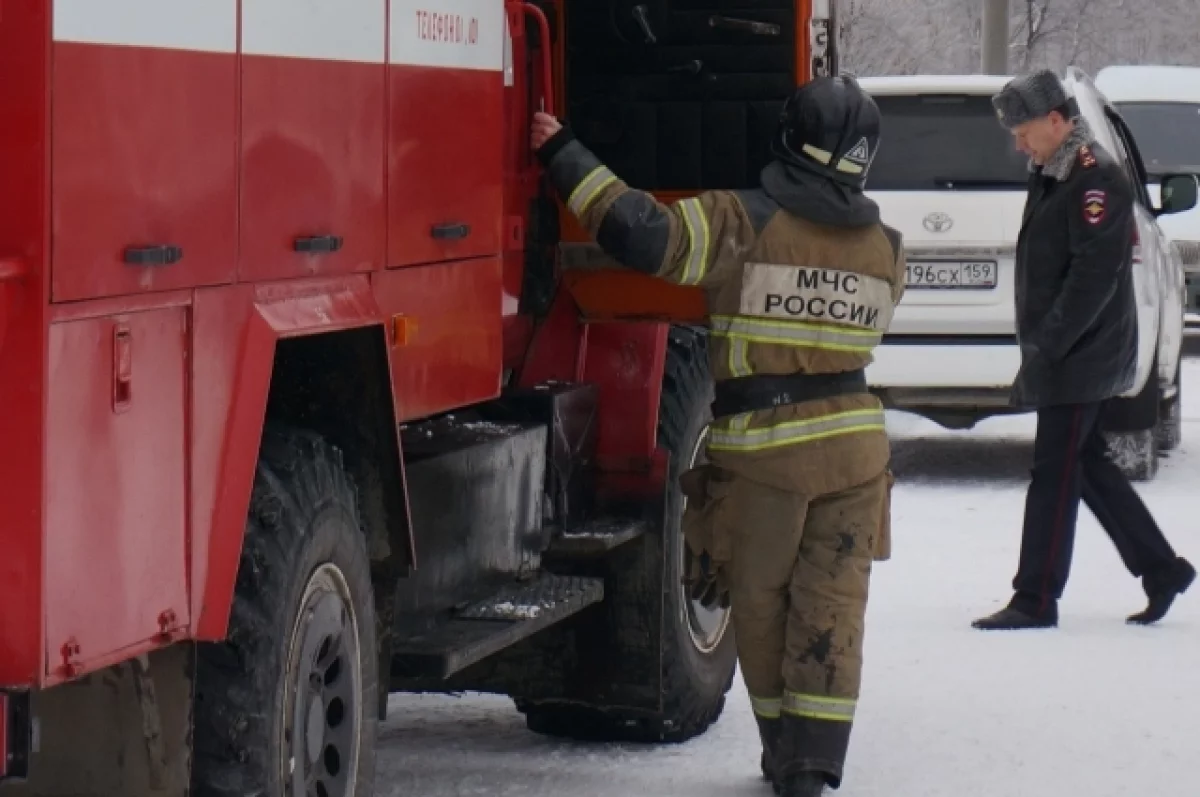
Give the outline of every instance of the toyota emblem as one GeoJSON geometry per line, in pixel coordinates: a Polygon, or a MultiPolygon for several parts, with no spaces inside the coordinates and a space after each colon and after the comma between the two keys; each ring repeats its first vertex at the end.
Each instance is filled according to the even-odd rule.
{"type": "Polygon", "coordinates": [[[935,233],[940,233],[948,231],[953,225],[953,220],[948,214],[941,212],[935,212],[926,216],[923,221],[923,226],[929,231],[935,233]]]}

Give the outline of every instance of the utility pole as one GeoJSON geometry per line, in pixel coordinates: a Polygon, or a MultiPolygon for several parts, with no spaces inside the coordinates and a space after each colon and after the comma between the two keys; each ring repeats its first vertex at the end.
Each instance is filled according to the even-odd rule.
{"type": "Polygon", "coordinates": [[[1009,0],[982,0],[983,4],[981,35],[981,71],[986,74],[999,75],[1007,75],[1009,68],[1009,0]]]}

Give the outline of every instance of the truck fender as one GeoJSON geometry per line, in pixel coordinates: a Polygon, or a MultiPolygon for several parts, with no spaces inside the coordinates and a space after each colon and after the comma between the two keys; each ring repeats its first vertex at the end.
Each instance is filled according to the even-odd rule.
{"type": "MultiPolygon", "coordinates": [[[[264,423],[269,419],[297,423],[322,435],[342,452],[359,492],[372,560],[387,573],[397,574],[415,563],[390,366],[388,329],[366,276],[258,286],[252,292],[234,288],[249,305],[244,312],[227,413],[223,417],[219,459],[219,492],[213,496],[211,523],[200,523],[193,545],[192,596],[195,638],[208,642],[225,638],[264,423]],[[309,377],[318,371],[325,378],[315,382],[309,377]],[[347,411],[348,396],[357,403],[347,411]]],[[[205,329],[203,316],[198,320],[197,361],[205,355],[199,336],[205,329]]],[[[204,313],[204,301],[197,302],[199,313],[204,313]]]]}

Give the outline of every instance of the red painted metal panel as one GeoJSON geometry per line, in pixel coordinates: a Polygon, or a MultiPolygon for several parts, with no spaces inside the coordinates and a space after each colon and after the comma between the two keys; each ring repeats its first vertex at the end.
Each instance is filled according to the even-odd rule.
{"type": "Polygon", "coordinates": [[[232,54],[58,42],[54,46],[53,133],[54,301],[65,301],[226,282],[234,277],[237,237],[236,154],[236,56],[232,54]],[[123,260],[126,247],[181,246],[182,261],[168,266],[129,265],[123,260]]]}
{"type": "Polygon", "coordinates": [[[224,287],[197,291],[194,311],[191,406],[194,420],[191,453],[193,491],[191,561],[193,636],[204,641],[224,638],[237,571],[270,383],[275,344],[280,339],[380,324],[382,317],[366,275],[249,286],[224,287]]]}
{"type": "Polygon", "coordinates": [[[384,184],[385,66],[380,64],[244,55],[243,60],[242,109],[241,280],[251,280],[344,273],[380,268],[385,256],[385,188],[384,184]],[[332,235],[341,238],[341,250],[327,254],[298,253],[294,247],[297,239],[332,235]]]}
{"type": "Polygon", "coordinates": [[[599,404],[597,438],[597,464],[603,470],[640,470],[648,467],[657,445],[657,423],[669,325],[661,322],[597,322],[588,325],[584,381],[597,383],[599,390],[599,404]]]}
{"type": "Polygon", "coordinates": [[[649,467],[657,446],[657,422],[669,324],[664,322],[581,322],[573,296],[561,288],[550,313],[536,332],[524,367],[518,378],[518,385],[530,387],[550,380],[595,382],[599,388],[597,462],[602,471],[641,470],[649,467]]]}
{"type": "Polygon", "coordinates": [[[549,313],[536,330],[517,381],[521,387],[531,387],[549,381],[574,381],[578,365],[582,362],[583,329],[575,301],[569,292],[560,290],[553,303],[549,313]]]}
{"type": "Polygon", "coordinates": [[[388,265],[394,267],[494,254],[502,251],[503,203],[502,73],[498,71],[391,65],[389,77],[390,118],[388,183],[389,193],[388,265]],[[469,229],[465,237],[435,237],[458,234],[451,228],[464,224],[469,229]]]}
{"type": "Polygon", "coordinates": [[[375,292],[384,315],[404,315],[414,329],[406,345],[392,345],[392,373],[399,420],[407,421],[498,397],[502,376],[501,259],[486,258],[393,271],[375,275],[375,292]]]}
{"type": "Polygon", "coordinates": [[[255,286],[255,308],[279,338],[296,337],[314,333],[355,328],[381,322],[383,317],[367,275],[298,282],[269,283],[255,286]]]}
{"type": "Polygon", "coordinates": [[[45,260],[49,228],[48,201],[49,160],[48,155],[49,3],[0,0],[0,76],[0,151],[0,258],[23,272],[19,279],[12,274],[0,284],[0,493],[0,686],[34,685],[40,678],[43,646],[42,625],[43,422],[45,394],[46,275],[45,260]]]}
{"type": "Polygon", "coordinates": [[[168,308],[118,316],[61,323],[50,327],[47,435],[45,561],[46,591],[47,679],[68,678],[102,666],[110,655],[153,647],[162,633],[185,627],[189,619],[186,566],[187,553],[186,374],[187,309],[168,308]]]}
{"type": "Polygon", "coordinates": [[[193,292],[188,290],[180,290],[169,292],[98,299],[75,303],[55,304],[50,306],[50,323],[106,317],[172,307],[188,307],[192,304],[193,292]]]}
{"type": "Polygon", "coordinates": [[[508,2],[506,6],[506,33],[509,37],[508,56],[505,60],[505,68],[512,71],[505,81],[503,106],[504,140],[504,193],[505,201],[503,314],[504,318],[504,359],[506,367],[518,367],[523,360],[532,335],[532,318],[520,315],[520,298],[523,286],[527,242],[530,236],[530,206],[537,194],[538,168],[531,151],[529,132],[531,119],[529,99],[529,71],[525,55],[528,47],[524,11],[520,2],[508,2]]]}
{"type": "Polygon", "coordinates": [[[237,567],[271,376],[275,336],[261,316],[253,312],[253,286],[247,285],[196,290],[192,322],[191,397],[192,428],[190,454],[191,479],[190,602],[194,637],[214,641],[224,637],[237,567]]]}

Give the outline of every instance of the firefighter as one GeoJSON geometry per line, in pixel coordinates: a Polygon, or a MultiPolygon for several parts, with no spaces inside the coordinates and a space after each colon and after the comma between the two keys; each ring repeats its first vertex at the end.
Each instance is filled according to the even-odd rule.
{"type": "Polygon", "coordinates": [[[686,582],[702,603],[730,606],[739,662],[763,742],[762,773],[784,797],[811,797],[840,786],[860,687],[865,613],[873,561],[887,558],[889,549],[890,453],[881,403],[868,392],[864,372],[903,292],[904,262],[900,234],[881,224],[878,207],[861,193],[879,142],[880,116],[876,106],[851,77],[820,78],[796,90],[784,106],[758,190],[708,192],[667,205],[625,184],[550,115],[535,115],[531,144],[568,207],[608,256],[625,267],[705,290],[711,331],[710,358],[716,387],[706,465],[683,476],[689,500],[683,527],[694,562],[686,582]]]}

